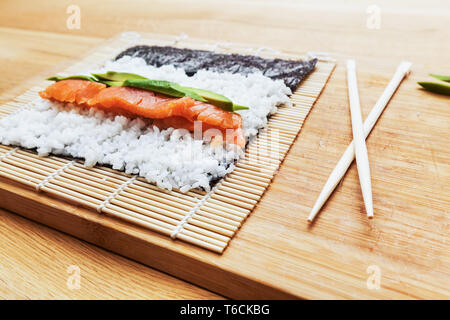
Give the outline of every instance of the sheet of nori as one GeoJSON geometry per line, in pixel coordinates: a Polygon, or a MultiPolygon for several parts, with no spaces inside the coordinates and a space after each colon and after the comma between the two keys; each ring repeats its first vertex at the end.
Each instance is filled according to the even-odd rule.
{"type": "Polygon", "coordinates": [[[183,68],[187,74],[191,76],[199,70],[208,70],[220,72],[227,72],[245,74],[261,71],[264,75],[273,79],[282,79],[289,88],[294,92],[298,85],[309,73],[313,71],[317,62],[317,58],[308,61],[296,60],[270,59],[250,55],[230,54],[223,54],[215,53],[211,51],[176,48],[167,46],[153,46],[139,45],[127,49],[122,52],[115,58],[116,60],[124,56],[142,57],[149,65],[158,67],[165,65],[173,65],[179,68],[183,68]]]}

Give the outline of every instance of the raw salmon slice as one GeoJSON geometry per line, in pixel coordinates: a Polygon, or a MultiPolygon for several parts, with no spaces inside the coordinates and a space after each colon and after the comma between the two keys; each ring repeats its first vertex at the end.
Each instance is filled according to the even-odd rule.
{"type": "Polygon", "coordinates": [[[87,102],[89,106],[107,110],[118,108],[132,114],[152,119],[160,119],[170,117],[178,113],[182,113],[182,110],[194,105],[195,101],[191,97],[173,98],[157,94],[153,92],[129,87],[110,87],[101,91],[87,102]]]}
{"type": "Polygon", "coordinates": [[[175,98],[165,96],[149,91],[128,87],[109,87],[100,92],[88,102],[89,106],[103,109],[118,108],[122,109],[133,114],[153,119],[161,119],[175,116],[182,117],[192,122],[197,121],[201,121],[209,125],[219,128],[237,128],[241,127],[241,118],[239,114],[228,112],[216,106],[197,101],[189,97],[175,98]]]}
{"type": "Polygon", "coordinates": [[[47,99],[54,100],[62,102],[75,103],[79,105],[86,105],[87,101],[95,97],[98,93],[106,88],[106,85],[99,83],[90,81],[82,80],[76,80],[65,80],[56,82],[48,87],[46,90],[39,92],[39,94],[42,98],[47,99]]]}
{"type": "Polygon", "coordinates": [[[203,131],[215,128],[225,134],[228,128],[230,138],[226,135],[224,140],[245,147],[245,141],[242,130],[242,121],[239,114],[226,111],[216,106],[197,101],[189,97],[175,98],[162,95],[150,91],[127,87],[107,87],[103,84],[84,80],[64,80],[56,82],[43,91],[39,92],[40,96],[45,99],[74,103],[83,106],[93,107],[112,112],[127,115],[141,116],[152,119],[160,119],[158,126],[162,128],[173,127],[186,129],[193,132],[194,121],[202,121],[203,131]]]}

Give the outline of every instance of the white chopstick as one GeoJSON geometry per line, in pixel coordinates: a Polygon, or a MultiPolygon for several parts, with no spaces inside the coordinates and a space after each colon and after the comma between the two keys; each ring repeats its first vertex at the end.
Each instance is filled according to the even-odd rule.
{"type": "Polygon", "coordinates": [[[351,119],[354,145],[356,157],[357,167],[363,197],[368,218],[373,218],[373,207],[372,192],[370,170],[367,149],[366,145],[359,98],[357,83],[355,60],[347,60],[347,78],[351,119]]]}
{"type": "MultiPolygon", "coordinates": [[[[376,122],[401,82],[409,72],[411,66],[411,62],[402,62],[398,67],[393,77],[376,103],[364,123],[364,135],[366,139],[373,128],[376,122]]],[[[313,221],[320,209],[326,201],[344,175],[353,160],[355,157],[354,143],[352,142],[347,148],[343,155],[330,175],[314,206],[309,215],[308,221],[313,221]]]]}

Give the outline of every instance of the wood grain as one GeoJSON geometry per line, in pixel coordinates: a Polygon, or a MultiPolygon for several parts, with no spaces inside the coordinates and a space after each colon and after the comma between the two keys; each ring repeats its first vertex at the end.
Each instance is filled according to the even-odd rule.
{"type": "Polygon", "coordinates": [[[5,299],[156,299],[221,299],[221,297],[163,273],[157,271],[64,234],[0,209],[0,239],[2,246],[0,253],[0,298],[5,299]],[[72,273],[67,271],[70,266],[76,266],[80,268],[80,289],[71,289],[66,285],[72,273]]]}
{"type": "MultiPolygon", "coordinates": [[[[5,299],[223,299],[220,295],[215,294],[191,284],[79,240],[55,230],[0,209],[0,240],[2,244],[0,252],[0,298],[5,299]],[[69,276],[67,269],[71,265],[79,266],[81,273],[80,289],[69,290],[67,283],[69,276]]],[[[28,78],[72,57],[74,51],[85,51],[98,43],[99,39],[83,37],[78,37],[42,32],[37,32],[6,28],[0,28],[0,63],[9,65],[0,81],[0,91],[7,91],[11,98],[21,90],[12,90],[22,86],[22,82],[28,78]],[[48,49],[61,42],[68,41],[69,37],[75,47],[67,47],[55,53],[48,49]],[[45,46],[40,47],[44,42],[45,46]]]]}
{"type": "MultiPolygon", "coordinates": [[[[8,56],[9,51],[1,49],[1,62],[16,61],[15,69],[23,63],[35,60],[21,72],[7,67],[8,81],[2,82],[2,90],[12,81],[19,82],[51,65],[59,54],[74,57],[77,51],[119,31],[132,30],[177,34],[185,32],[192,36],[205,37],[222,41],[245,41],[292,51],[332,51],[341,63],[348,57],[356,58],[358,63],[358,83],[364,119],[401,60],[413,61],[413,74],[401,87],[384,113],[367,141],[373,188],[375,219],[369,222],[366,218],[355,165],[351,167],[343,181],[323,209],[316,223],[309,227],[305,220],[328,175],[351,139],[351,129],[347,103],[344,67],[339,65],[325,91],[307,119],[301,133],[265,196],[222,257],[180,244],[175,245],[169,241],[149,234],[163,252],[173,252],[163,261],[148,260],[149,264],[231,297],[262,297],[255,289],[267,286],[281,297],[322,298],[450,298],[450,276],[449,232],[450,228],[450,154],[447,147],[450,136],[449,99],[417,89],[416,81],[426,78],[428,72],[449,73],[450,65],[447,56],[450,49],[450,35],[445,23],[450,15],[448,5],[432,1],[424,5],[417,1],[392,4],[386,1],[349,2],[341,7],[328,2],[321,6],[310,2],[253,2],[214,2],[194,1],[189,12],[174,10],[181,4],[175,1],[153,2],[151,6],[125,5],[114,2],[107,6],[85,1],[78,1],[82,11],[82,26],[80,30],[66,30],[65,2],[43,1],[38,5],[25,5],[25,1],[3,1],[0,5],[1,41],[11,47],[25,48],[22,55],[8,56]],[[366,28],[366,7],[377,3],[381,9],[381,28],[376,30],[366,28]],[[367,286],[367,268],[375,265],[381,270],[381,289],[372,291],[367,286]],[[44,50],[38,43],[34,45],[10,39],[24,32],[23,39],[41,37],[48,41],[44,50]],[[180,255],[199,268],[190,272],[168,262],[177,261],[180,255]],[[248,287],[239,288],[242,279],[248,279],[248,287]],[[230,286],[223,285],[223,278],[232,280],[230,286]],[[74,39],[74,47],[65,39],[74,39]]],[[[17,260],[16,264],[31,264],[40,260],[28,250],[27,259],[17,260]]],[[[64,297],[64,289],[55,284],[54,295],[64,297]]],[[[6,221],[9,232],[22,227],[6,221]]],[[[46,234],[46,228],[38,227],[40,234],[46,234]]],[[[61,247],[72,253],[69,246],[61,247]]],[[[26,277],[29,269],[20,276],[26,277]]],[[[19,289],[10,292],[24,292],[19,289]]]]}

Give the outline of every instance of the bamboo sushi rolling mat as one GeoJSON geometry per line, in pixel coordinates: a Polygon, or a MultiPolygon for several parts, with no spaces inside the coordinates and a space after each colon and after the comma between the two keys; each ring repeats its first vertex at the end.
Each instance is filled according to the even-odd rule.
{"type": "MultiPolygon", "coordinates": [[[[238,162],[234,171],[221,180],[208,192],[193,190],[184,194],[177,190],[167,191],[147,182],[143,179],[104,167],[97,166],[93,168],[84,167],[82,162],[55,156],[40,157],[34,152],[24,149],[0,145],[0,176],[10,179],[23,185],[96,211],[100,214],[106,214],[163,234],[218,253],[222,253],[263,195],[300,130],[305,119],[336,65],[332,62],[319,61],[314,72],[304,79],[291,97],[292,106],[280,106],[276,114],[270,117],[267,129],[261,132],[247,147],[245,157],[238,162]]],[[[219,44],[198,39],[186,39],[162,35],[143,35],[132,32],[124,32],[95,49],[84,58],[64,70],[68,74],[76,74],[81,69],[93,68],[114,57],[125,49],[137,44],[176,46],[182,48],[202,49],[225,53],[257,54],[264,57],[293,58],[307,58],[303,56],[284,53],[236,44],[219,44]]],[[[33,87],[13,100],[0,107],[0,116],[5,116],[35,99],[39,99],[37,92],[43,90],[47,84],[44,80],[32,80],[33,87]]]]}
{"type": "Polygon", "coordinates": [[[124,30],[166,32],[175,36],[182,32],[195,37],[252,43],[298,52],[309,50],[333,52],[338,61],[336,68],[266,193],[226,250],[221,255],[105,215],[55,198],[0,177],[0,252],[0,298],[97,299],[102,298],[193,299],[218,298],[217,293],[229,298],[384,299],[450,298],[450,231],[450,152],[448,148],[450,116],[448,98],[419,90],[416,82],[428,79],[428,73],[449,71],[450,35],[448,31],[449,3],[440,0],[362,1],[262,1],[245,0],[215,1],[194,0],[189,3],[189,13],[180,12],[183,0],[154,1],[140,0],[124,1],[112,0],[108,6],[98,1],[76,0],[82,11],[81,30],[67,30],[66,23],[68,2],[53,0],[2,0],[0,4],[0,47],[2,104],[29,88],[25,80],[65,59],[78,58],[79,53],[124,30]],[[314,225],[307,225],[306,218],[331,171],[350,141],[352,136],[348,105],[344,62],[348,57],[357,59],[358,80],[363,118],[368,114],[401,60],[413,61],[412,73],[402,84],[382,115],[367,141],[372,177],[375,218],[367,221],[355,163],[351,166],[344,179],[324,207],[314,225]],[[81,290],[68,290],[66,267],[79,264],[82,274],[81,290]],[[374,4],[381,9],[381,29],[368,29],[366,23],[374,4]],[[375,266],[380,268],[380,289],[368,288],[367,283],[375,266]]]}

